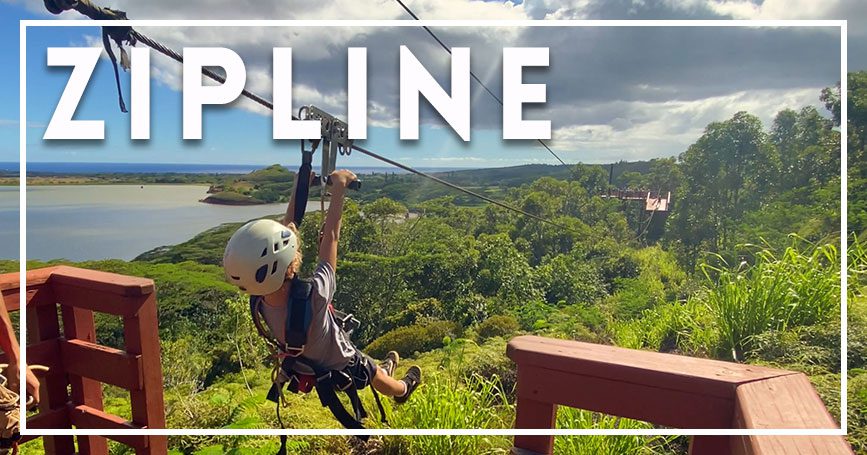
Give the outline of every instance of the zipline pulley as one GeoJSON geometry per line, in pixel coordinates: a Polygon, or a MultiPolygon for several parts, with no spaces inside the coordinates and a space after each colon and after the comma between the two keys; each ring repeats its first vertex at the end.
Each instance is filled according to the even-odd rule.
{"type": "MultiPolygon", "coordinates": [[[[321,126],[321,137],[317,140],[310,141],[310,149],[308,150],[305,145],[307,141],[301,140],[302,166],[312,163],[312,155],[321,144],[321,161],[320,174],[313,182],[314,186],[322,186],[330,184],[327,179],[330,174],[336,170],[337,155],[350,155],[353,147],[353,142],[348,136],[348,127],[347,123],[312,105],[300,107],[298,117],[302,120],[312,120],[319,121],[321,126]],[[322,177],[327,178],[323,183],[322,177]]],[[[349,188],[355,190],[361,189],[361,182],[357,180],[350,183],[349,188]]]]}

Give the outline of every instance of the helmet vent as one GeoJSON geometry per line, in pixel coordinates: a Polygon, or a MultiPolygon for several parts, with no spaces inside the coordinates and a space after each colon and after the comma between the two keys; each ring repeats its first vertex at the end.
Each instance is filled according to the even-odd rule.
{"type": "Polygon", "coordinates": [[[265,249],[264,247],[260,257],[265,257],[267,254],[267,246],[265,249]]]}
{"type": "Polygon", "coordinates": [[[268,264],[261,266],[256,272],[255,278],[258,283],[260,283],[264,282],[265,278],[267,277],[268,271],[268,264]]]}
{"type": "Polygon", "coordinates": [[[236,280],[240,280],[240,277],[236,276],[231,276],[232,279],[238,281],[236,280]]]}
{"type": "Polygon", "coordinates": [[[275,243],[274,244],[274,251],[275,253],[279,251],[279,242],[275,243]]]}
{"type": "Polygon", "coordinates": [[[288,239],[283,241],[283,245],[284,247],[288,245],[289,244],[289,240],[288,239]]]}
{"type": "Polygon", "coordinates": [[[274,261],[272,267],[271,274],[274,274],[277,270],[278,261],[274,261]]]}

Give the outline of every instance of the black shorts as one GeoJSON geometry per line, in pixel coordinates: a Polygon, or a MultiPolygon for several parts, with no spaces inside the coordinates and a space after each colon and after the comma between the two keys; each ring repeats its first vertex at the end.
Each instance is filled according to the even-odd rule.
{"type": "Polygon", "coordinates": [[[356,348],[355,356],[351,359],[347,368],[353,378],[353,380],[357,389],[362,389],[371,383],[375,375],[378,368],[374,360],[356,348]]]}

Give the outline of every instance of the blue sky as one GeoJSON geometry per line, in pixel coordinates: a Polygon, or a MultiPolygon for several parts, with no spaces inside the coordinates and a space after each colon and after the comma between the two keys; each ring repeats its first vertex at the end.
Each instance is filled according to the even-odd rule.
{"type": "MultiPolygon", "coordinates": [[[[683,46],[702,39],[680,38],[671,31],[648,31],[647,39],[619,35],[590,42],[583,52],[577,43],[599,35],[590,30],[575,31],[576,39],[560,38],[573,31],[554,30],[557,34],[479,31],[474,35],[444,29],[441,33],[447,42],[472,46],[474,53],[473,69],[497,92],[500,72],[486,47],[494,50],[510,39],[518,45],[552,43],[552,69],[532,82],[549,82],[547,106],[528,115],[552,119],[555,130],[552,146],[568,162],[603,162],[677,155],[698,137],[707,122],[726,119],[739,109],[758,114],[767,124],[778,109],[820,104],[817,97],[822,87],[835,83],[839,75],[834,32],[738,31],[715,38],[720,31],[702,32],[710,37],[692,49],[660,51],[656,58],[635,42],[648,42],[651,50],[673,43],[683,46]],[[715,41],[731,40],[738,53],[710,58],[715,41]],[[570,53],[574,52],[593,64],[581,64],[570,53]],[[641,60],[633,72],[622,67],[641,60]],[[668,53],[686,57],[669,60],[668,53]]],[[[69,69],[50,69],[45,66],[46,47],[86,45],[99,35],[99,28],[29,28],[27,48],[28,161],[61,161],[243,164],[298,163],[298,142],[271,140],[271,118],[242,105],[205,108],[203,141],[181,140],[181,94],[173,88],[171,71],[180,71],[176,64],[152,52],[155,71],[151,88],[152,140],[133,142],[129,138],[129,116],[119,111],[112,67],[107,58],[100,61],[75,118],[106,121],[106,140],[102,142],[42,141],[42,135],[68,77],[69,69]]],[[[474,85],[472,142],[465,144],[434,115],[422,115],[421,141],[399,141],[392,91],[398,79],[396,70],[370,76],[371,103],[381,102],[381,118],[373,117],[365,147],[415,166],[472,167],[504,166],[536,162],[555,163],[554,158],[532,142],[505,142],[500,139],[500,108],[474,85]]],[[[18,19],[50,19],[39,11],[42,2],[23,3],[17,0],[0,0],[0,69],[0,96],[9,102],[0,103],[0,161],[18,160],[18,19]]],[[[196,30],[180,31],[153,30],[177,49],[188,41],[236,48],[248,64],[248,88],[270,87],[268,65],[259,54],[270,51],[272,42],[249,43],[242,32],[224,34],[225,43],[210,41],[196,30]]],[[[336,67],[343,71],[343,53],[336,53],[329,64],[320,64],[320,56],[309,57],[309,74],[299,64],[295,71],[301,97],[343,115],[340,93],[345,90],[345,79],[332,77],[336,67]]],[[[373,67],[392,67],[373,61],[394,53],[379,50],[399,39],[418,50],[421,61],[431,63],[432,73],[447,67],[444,53],[415,29],[406,29],[406,35],[365,32],[373,67]]],[[[535,16],[548,2],[525,2],[519,5],[483,4],[453,0],[429,5],[458,9],[466,7],[491,9],[498,17],[535,16]]],[[[121,4],[134,18],[155,18],[146,1],[121,4]]],[[[343,166],[371,166],[379,163],[355,154],[340,161],[343,166]]],[[[549,8],[543,17],[562,17],[571,10],[549,8]]],[[[122,86],[128,88],[128,74],[121,73],[122,86]]],[[[692,11],[693,17],[706,17],[705,10],[692,11]]]]}
{"type": "MultiPolygon", "coordinates": [[[[275,141],[271,139],[271,118],[234,107],[206,107],[203,119],[203,141],[184,141],[181,137],[181,94],[160,82],[154,80],[151,87],[152,133],[150,141],[130,141],[129,136],[129,116],[119,111],[113,71],[109,60],[101,59],[76,114],[75,119],[101,119],[105,121],[106,139],[103,143],[67,141],[42,141],[42,135],[68,78],[69,69],[47,69],[45,62],[46,48],[85,45],[85,35],[99,36],[99,28],[34,28],[27,31],[27,85],[28,131],[27,148],[29,161],[92,162],[129,162],[243,164],[296,163],[300,155],[298,141],[275,141]]],[[[388,156],[407,160],[423,166],[474,166],[473,161],[446,151],[466,150],[468,146],[446,128],[422,127],[420,143],[401,143],[394,128],[370,127],[366,146],[388,156]]],[[[18,72],[4,72],[0,81],[5,99],[9,96],[13,101],[0,106],[0,161],[18,161],[18,123],[7,120],[18,119],[18,72]]],[[[17,67],[17,24],[7,18],[20,12],[16,7],[0,4],[0,17],[6,18],[0,37],[3,65],[17,67]]],[[[518,160],[523,152],[500,146],[499,131],[483,130],[474,132],[470,148],[486,149],[499,148],[498,159],[509,153],[518,160]]],[[[351,156],[351,164],[358,166],[378,165],[374,160],[361,156],[351,156]]],[[[121,73],[125,100],[129,105],[128,74],[121,73]]]]}

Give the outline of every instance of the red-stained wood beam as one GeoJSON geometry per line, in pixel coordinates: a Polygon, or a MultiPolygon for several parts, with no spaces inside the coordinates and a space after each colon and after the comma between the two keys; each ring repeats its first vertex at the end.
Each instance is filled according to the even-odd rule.
{"type": "Polygon", "coordinates": [[[692,436],[690,439],[688,451],[689,455],[730,455],[732,450],[731,445],[731,438],[728,436],[713,436],[705,435],[703,436],[692,436]]]}
{"type": "MultiPolygon", "coordinates": [[[[88,406],[82,405],[74,406],[70,405],[69,413],[71,422],[76,428],[85,429],[137,430],[142,428],[122,418],[88,406]]],[[[148,436],[144,435],[111,435],[106,437],[131,447],[136,448],[144,448],[148,447],[148,436]]]]}
{"type": "MultiPolygon", "coordinates": [[[[753,382],[739,386],[736,393],[737,400],[733,423],[738,428],[775,429],[838,429],[836,423],[825,407],[806,375],[799,373],[792,375],[753,382]]],[[[732,439],[734,453],[746,455],[773,454],[820,454],[825,455],[852,454],[852,449],[843,437],[829,436],[739,436],[732,439]]]]}
{"type": "MultiPolygon", "coordinates": [[[[39,404],[40,414],[53,411],[59,408],[65,409],[69,398],[67,390],[69,384],[67,374],[60,368],[56,368],[47,372],[40,380],[41,389],[40,394],[41,400],[39,404]]],[[[33,343],[56,340],[60,337],[60,326],[56,306],[36,306],[33,312],[28,312],[28,318],[26,322],[28,342],[33,343]]],[[[46,454],[65,454],[74,453],[75,449],[73,436],[45,436],[43,440],[43,447],[46,454]]],[[[66,425],[54,428],[70,427],[68,422],[66,425]]]]}
{"type": "Polygon", "coordinates": [[[41,412],[27,419],[27,429],[30,430],[49,429],[70,428],[71,422],[69,416],[68,409],[65,405],[61,407],[43,412],[41,412]]]}
{"type": "MultiPolygon", "coordinates": [[[[835,423],[805,375],[789,371],[576,342],[525,336],[509,341],[507,354],[518,366],[516,428],[553,428],[556,405],[560,404],[680,428],[805,428],[836,428],[835,423]]],[[[702,436],[691,439],[690,453],[694,455],[736,454],[741,455],[798,454],[851,454],[851,449],[842,437],[702,436]]],[[[554,439],[546,436],[517,436],[515,440],[516,452],[529,450],[540,453],[551,453],[554,439]]]]}
{"type": "Polygon", "coordinates": [[[129,354],[120,350],[77,339],[63,340],[59,342],[60,350],[63,361],[63,367],[68,373],[93,379],[99,382],[113,385],[130,390],[138,390],[142,388],[143,382],[141,372],[141,356],[129,354]]]}
{"type": "MultiPolygon", "coordinates": [[[[40,285],[45,283],[51,275],[58,267],[48,267],[26,271],[26,286],[29,287],[40,285]]],[[[20,286],[20,275],[17,271],[8,273],[0,274],[0,291],[6,291],[12,289],[18,289],[20,286]]]]}
{"type": "MultiPolygon", "coordinates": [[[[56,301],[50,287],[43,284],[27,287],[26,302],[29,308],[41,305],[55,305],[56,301]]],[[[3,301],[5,304],[8,312],[18,311],[20,308],[19,302],[20,298],[20,289],[17,288],[3,291],[3,301]]]]}
{"type": "Polygon", "coordinates": [[[53,286],[58,284],[85,287],[97,291],[127,297],[140,297],[154,293],[154,282],[149,279],[93,270],[64,266],[59,266],[53,270],[48,281],[53,286]]]}
{"type": "MultiPolygon", "coordinates": [[[[26,278],[28,310],[28,339],[34,342],[28,349],[31,361],[40,360],[51,368],[43,383],[43,400],[30,428],[104,427],[109,428],[165,428],[165,422],[154,288],[152,280],[62,266],[29,271],[26,278]],[[126,342],[129,353],[96,345],[92,311],[98,311],[124,317],[126,342]],[[130,389],[134,421],[141,421],[142,425],[102,412],[101,384],[95,379],[130,389]],[[63,316],[64,339],[60,339],[60,327],[57,315],[58,302],[63,316]],[[67,386],[71,386],[71,398],[67,393],[67,386]]],[[[125,435],[111,438],[135,448],[137,454],[164,454],[167,450],[167,438],[163,436],[145,436],[125,435]]],[[[18,273],[0,275],[0,288],[4,304],[12,310],[18,309],[21,287],[18,273]]],[[[67,454],[75,451],[72,437],[45,436],[44,451],[51,454],[67,454]]],[[[78,437],[79,454],[101,455],[107,453],[106,440],[99,436],[78,437]]]]}
{"type": "MultiPolygon", "coordinates": [[[[102,410],[103,406],[102,386],[99,382],[81,374],[80,369],[91,369],[96,370],[102,368],[92,361],[98,359],[76,359],[86,361],[85,364],[74,365],[76,358],[70,359],[63,355],[64,369],[67,373],[71,392],[71,400],[74,405],[83,405],[93,409],[102,410]],[[70,365],[77,371],[69,370],[70,365]]],[[[93,312],[87,309],[60,305],[61,313],[65,338],[70,341],[77,340],[86,343],[95,343],[96,339],[95,325],[93,312]]],[[[103,438],[96,436],[85,435],[76,437],[80,455],[108,455],[107,441],[103,438]]],[[[61,343],[61,350],[62,354],[70,353],[69,349],[63,352],[66,343],[61,343]]]]}
{"type": "MultiPolygon", "coordinates": [[[[55,339],[48,340],[39,342],[27,346],[27,359],[29,364],[35,364],[45,366],[52,370],[58,371],[62,369],[62,362],[60,358],[59,340],[55,339]]],[[[0,353],[0,363],[8,363],[8,355],[5,353],[0,353]]]]}
{"type": "Polygon", "coordinates": [[[796,373],[788,376],[753,382],[739,386],[736,392],[737,401],[736,426],[743,428],[771,429],[784,428],[838,429],[837,425],[804,373],[796,373]]]}
{"type": "Polygon", "coordinates": [[[790,374],[788,371],[677,355],[627,349],[612,346],[532,336],[519,336],[508,342],[507,354],[518,366],[537,366],[569,373],[604,378],[609,380],[712,396],[732,400],[735,386],[751,381],[790,374]]]}
{"type": "Polygon", "coordinates": [[[69,414],[71,423],[77,428],[82,429],[90,429],[101,430],[105,429],[112,430],[139,430],[143,428],[121,417],[107,413],[101,410],[84,405],[79,405],[69,404],[69,414]]]}
{"type": "Polygon", "coordinates": [[[63,305],[125,317],[131,316],[137,313],[142,305],[146,302],[148,296],[126,296],[109,293],[98,289],[66,283],[52,282],[51,286],[59,303],[63,305]]]}
{"type": "MultiPolygon", "coordinates": [[[[160,344],[158,335],[157,312],[157,302],[155,294],[150,294],[135,316],[124,318],[124,329],[125,349],[129,354],[140,355],[142,364],[141,368],[143,383],[142,390],[130,390],[132,419],[135,424],[152,428],[166,428],[163,391],[163,380],[160,356],[160,344]]],[[[136,454],[161,454],[167,452],[167,437],[151,437],[149,445],[146,449],[137,450],[136,454]]]]}
{"type": "Polygon", "coordinates": [[[732,399],[724,399],[713,395],[611,379],[604,377],[582,375],[518,364],[518,398],[545,403],[552,403],[681,428],[724,428],[730,426],[734,403],[732,399]]]}

